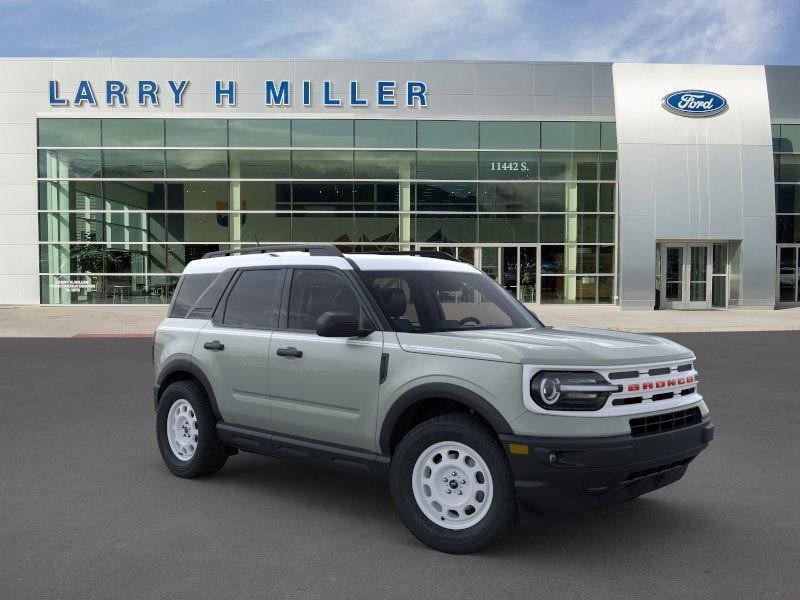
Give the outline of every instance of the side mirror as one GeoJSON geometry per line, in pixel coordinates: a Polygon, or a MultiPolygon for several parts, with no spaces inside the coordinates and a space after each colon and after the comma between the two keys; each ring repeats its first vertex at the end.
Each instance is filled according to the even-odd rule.
{"type": "Polygon", "coordinates": [[[373,330],[360,328],[359,320],[356,316],[350,313],[329,311],[322,314],[318,319],[316,325],[316,334],[322,337],[362,337],[370,334],[373,330]]]}

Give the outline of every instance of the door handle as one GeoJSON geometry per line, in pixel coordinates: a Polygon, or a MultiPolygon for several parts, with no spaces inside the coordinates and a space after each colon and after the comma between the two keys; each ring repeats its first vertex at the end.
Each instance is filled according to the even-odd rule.
{"type": "Polygon", "coordinates": [[[214,351],[220,351],[224,350],[225,346],[219,340],[213,340],[215,341],[205,342],[203,348],[214,351]]]}
{"type": "Polygon", "coordinates": [[[285,348],[278,348],[276,352],[278,356],[301,358],[303,356],[303,352],[294,347],[289,347],[285,348]]]}

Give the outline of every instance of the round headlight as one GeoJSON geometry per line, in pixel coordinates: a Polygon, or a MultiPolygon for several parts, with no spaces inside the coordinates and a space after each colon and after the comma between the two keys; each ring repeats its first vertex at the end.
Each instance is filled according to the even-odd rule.
{"type": "Polygon", "coordinates": [[[547,410],[576,411],[586,410],[591,411],[601,409],[612,393],[619,391],[619,386],[608,381],[601,375],[595,372],[585,371],[540,371],[532,379],[530,383],[530,391],[531,399],[541,407],[547,410]]]}
{"type": "Polygon", "coordinates": [[[546,404],[551,405],[556,403],[560,397],[560,382],[557,377],[547,376],[541,379],[539,386],[540,397],[546,404]]]}

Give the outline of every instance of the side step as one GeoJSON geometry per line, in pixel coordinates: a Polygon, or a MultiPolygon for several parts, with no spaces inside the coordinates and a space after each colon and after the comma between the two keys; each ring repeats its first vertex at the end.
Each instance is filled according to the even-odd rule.
{"type": "Polygon", "coordinates": [[[300,438],[261,430],[222,423],[217,423],[218,436],[223,445],[254,453],[292,461],[306,463],[348,472],[387,479],[390,460],[387,456],[359,449],[300,438]]]}

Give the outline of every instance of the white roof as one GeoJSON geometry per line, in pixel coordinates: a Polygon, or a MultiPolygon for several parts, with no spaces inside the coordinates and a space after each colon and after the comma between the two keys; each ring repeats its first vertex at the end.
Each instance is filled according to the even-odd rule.
{"type": "MultiPolygon", "coordinates": [[[[307,252],[295,251],[286,251],[216,257],[191,261],[184,269],[184,273],[216,273],[231,268],[254,266],[292,266],[296,265],[331,266],[346,270],[352,270],[352,265],[345,258],[334,256],[311,256],[307,252]]],[[[381,270],[415,270],[460,271],[464,272],[475,271],[474,267],[465,263],[428,257],[395,255],[361,254],[345,254],[346,258],[352,259],[359,268],[366,271],[381,270]]]]}

